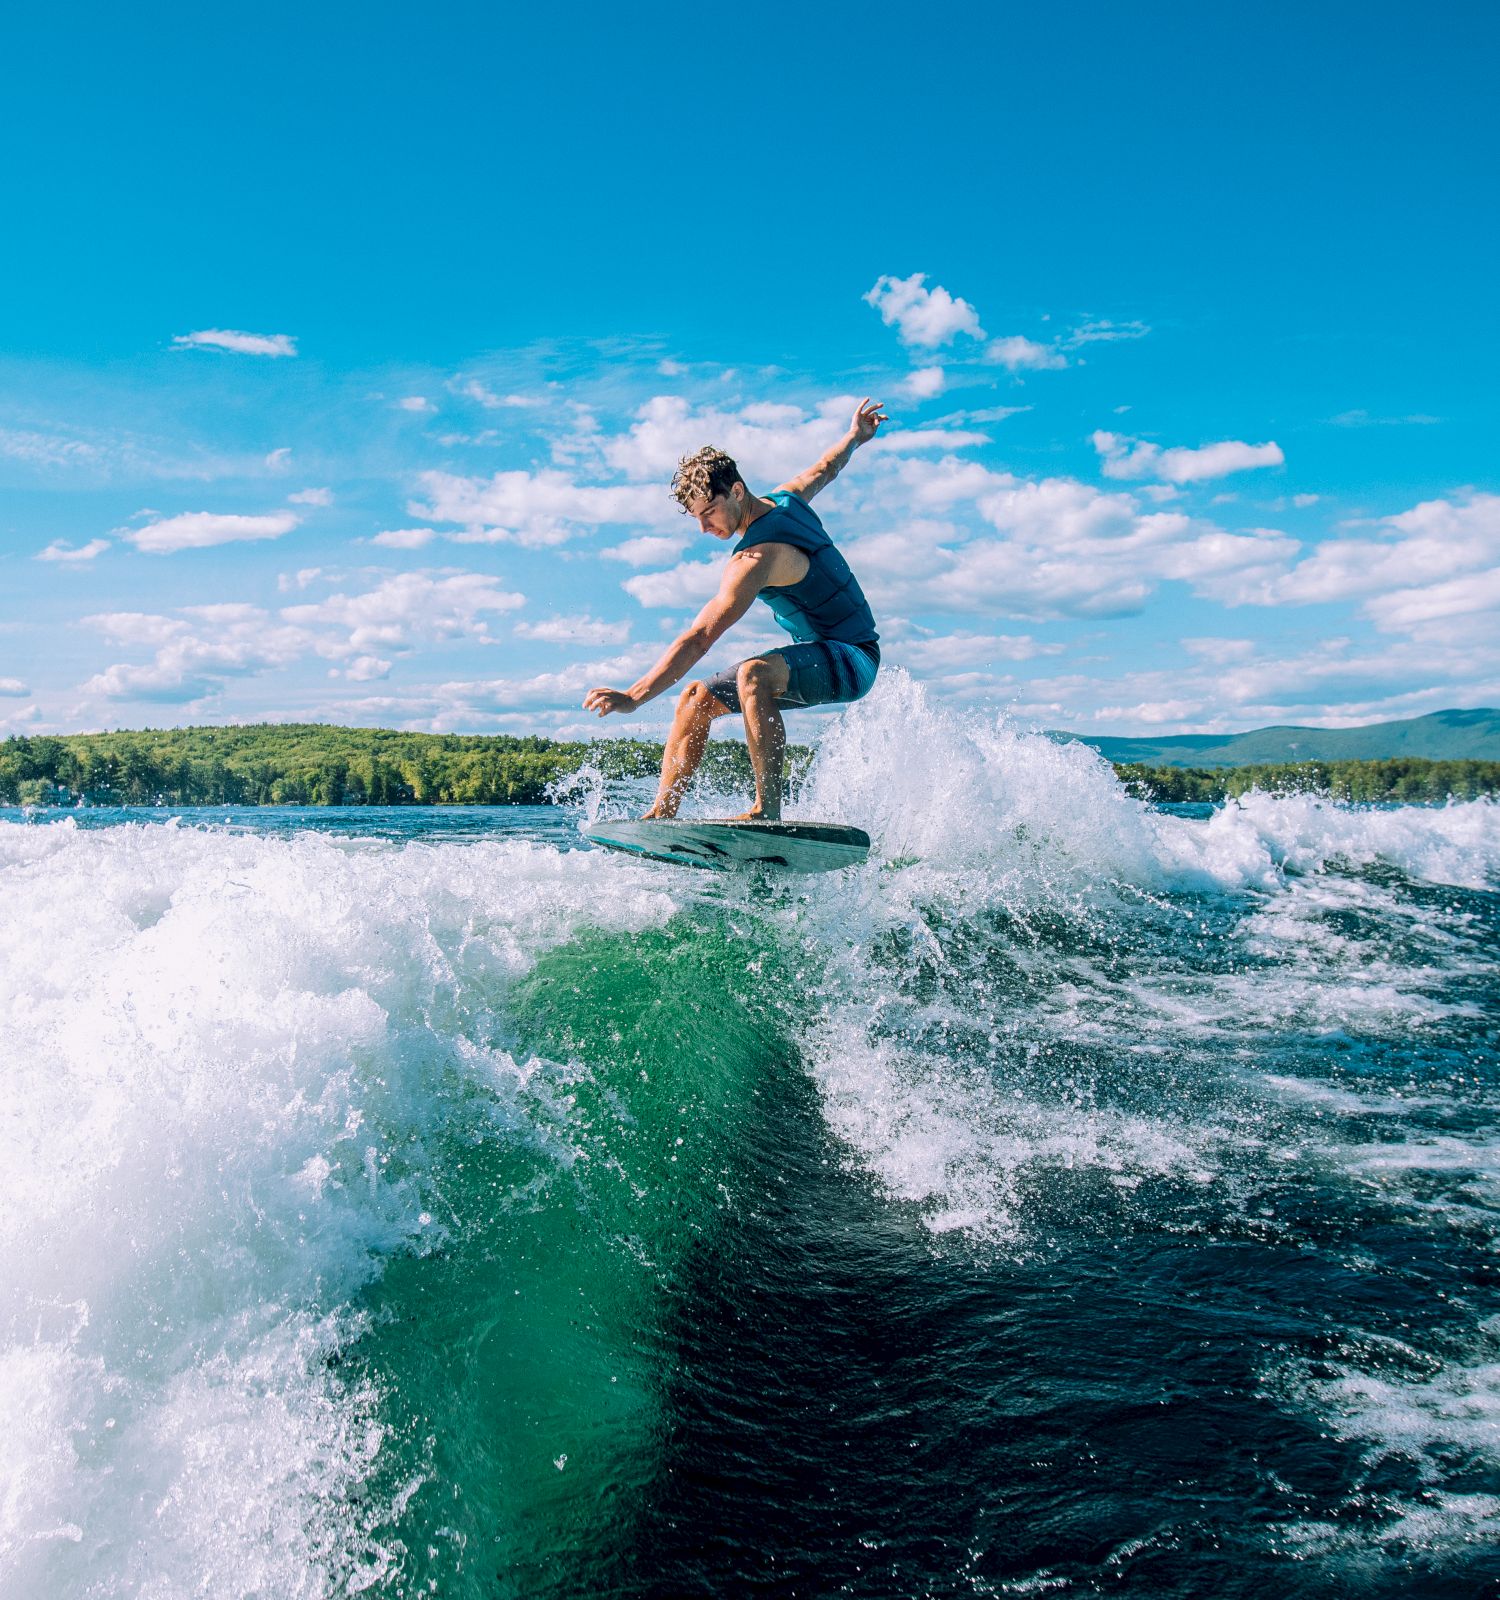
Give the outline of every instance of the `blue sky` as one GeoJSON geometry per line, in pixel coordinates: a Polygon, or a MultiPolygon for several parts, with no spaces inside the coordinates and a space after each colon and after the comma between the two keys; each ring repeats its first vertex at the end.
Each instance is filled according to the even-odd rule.
{"type": "MultiPolygon", "coordinates": [[[[954,708],[1103,733],[1353,722],[1500,700],[1500,472],[1496,472],[1497,10],[1489,5],[944,7],[534,10],[458,5],[204,8],[39,8],[7,25],[0,274],[0,733],[290,718],[468,731],[655,732],[671,701],[598,725],[577,709],[588,686],[629,683],[710,590],[723,548],[693,530],[664,489],[676,457],[710,441],[731,450],[759,489],[811,463],[865,394],[885,400],[892,424],[818,504],[874,601],[887,653],[954,708]]],[[[730,660],[775,639],[753,614],[718,652],[730,660]]]]}

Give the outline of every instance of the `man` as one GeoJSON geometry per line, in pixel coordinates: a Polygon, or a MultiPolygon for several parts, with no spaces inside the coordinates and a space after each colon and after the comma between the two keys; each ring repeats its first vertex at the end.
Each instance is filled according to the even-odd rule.
{"type": "Polygon", "coordinates": [[[847,435],[812,467],[763,498],[749,492],[732,458],[709,446],[682,460],[671,484],[673,495],[704,531],[723,541],[738,537],[718,591],[648,673],[629,689],[591,688],[582,704],[601,715],[632,712],[679,681],[760,596],[796,642],[751,658],[704,681],[692,681],[680,695],[665,751],[658,795],[646,818],[673,818],[706,747],[713,719],[741,711],[756,784],[756,804],[736,821],[780,819],[785,738],[781,708],[845,702],[860,698],[874,683],[880,656],[873,616],[855,578],[807,503],[839,474],[856,448],[872,439],[887,418],[876,401],[858,406],[847,435]]]}

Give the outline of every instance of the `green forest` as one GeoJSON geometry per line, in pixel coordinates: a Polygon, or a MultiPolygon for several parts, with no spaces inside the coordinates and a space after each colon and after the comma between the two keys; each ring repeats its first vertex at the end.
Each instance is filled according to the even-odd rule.
{"type": "MultiPolygon", "coordinates": [[[[604,777],[651,777],[658,770],[662,746],[648,741],[616,739],[566,743],[535,737],[425,734],[313,724],[272,724],[51,736],[18,736],[0,742],[0,805],[266,805],[536,804],[548,801],[552,787],[591,765],[604,777]]],[[[1132,793],[1161,802],[1216,802],[1252,789],[1318,793],[1353,802],[1435,801],[1500,793],[1500,762],[1399,758],[1199,769],[1120,764],[1115,769],[1132,793]]],[[[749,789],[750,770],[744,745],[737,741],[715,741],[710,746],[704,774],[715,787],[749,789]]],[[[788,756],[793,772],[806,767],[812,752],[791,746],[788,756]]]]}

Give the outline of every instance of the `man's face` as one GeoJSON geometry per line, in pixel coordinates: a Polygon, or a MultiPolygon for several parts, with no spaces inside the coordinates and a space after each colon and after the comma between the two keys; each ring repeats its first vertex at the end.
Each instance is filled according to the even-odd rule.
{"type": "Polygon", "coordinates": [[[738,530],[744,507],[742,486],[737,485],[731,491],[695,503],[688,508],[689,515],[696,517],[701,530],[721,539],[733,538],[738,530]]]}

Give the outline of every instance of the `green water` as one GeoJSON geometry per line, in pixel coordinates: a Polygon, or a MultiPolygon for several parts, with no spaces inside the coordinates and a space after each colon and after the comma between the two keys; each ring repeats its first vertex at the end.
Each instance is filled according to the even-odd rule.
{"type": "Polygon", "coordinates": [[[504,1052],[518,1067],[514,1136],[496,1140],[487,1129],[453,1140],[432,1180],[449,1209],[447,1242],[432,1256],[394,1260],[368,1303],[374,1326],[357,1359],[383,1389],[400,1443],[372,1490],[397,1500],[402,1477],[425,1479],[418,1493],[434,1501],[423,1521],[441,1530],[424,1550],[406,1549],[400,1560],[410,1583],[438,1582],[444,1594],[578,1593],[591,1574],[620,1560],[660,1468],[673,1366],[672,1317],[689,1282],[714,1268],[725,1218],[739,1203],[746,1144],[760,1144],[796,1070],[797,986],[781,968],[778,947],[746,913],[702,907],[636,937],[587,932],[549,953],[487,1013],[491,1034],[474,1042],[504,1052]]]}

